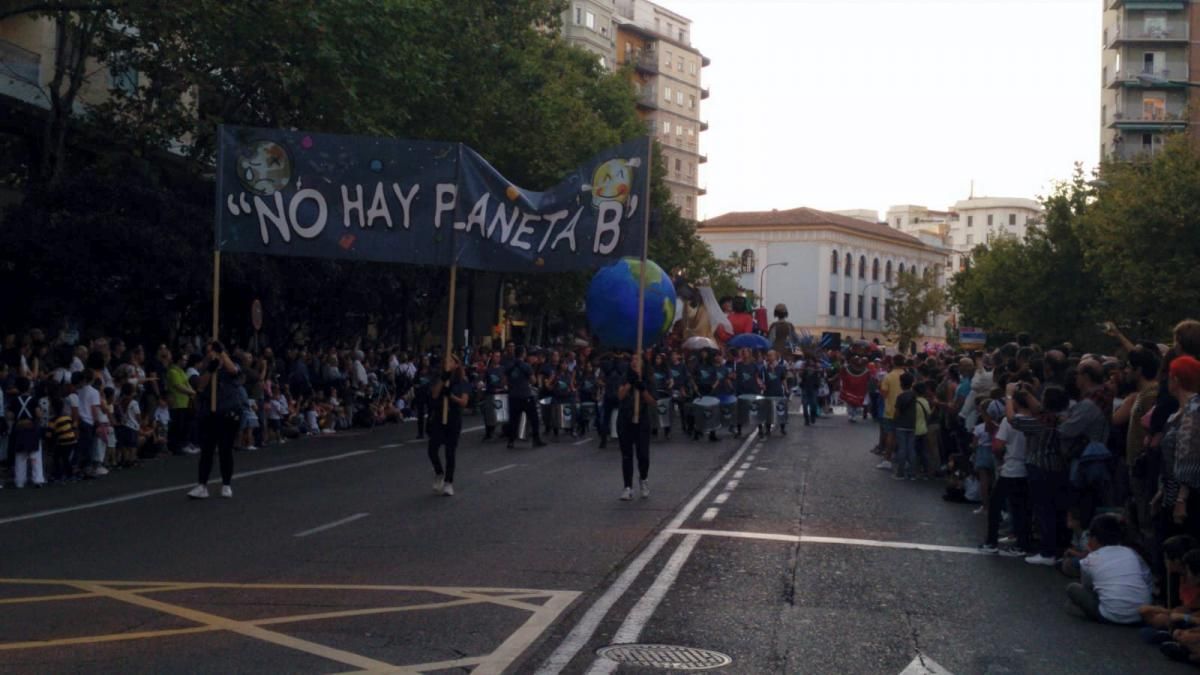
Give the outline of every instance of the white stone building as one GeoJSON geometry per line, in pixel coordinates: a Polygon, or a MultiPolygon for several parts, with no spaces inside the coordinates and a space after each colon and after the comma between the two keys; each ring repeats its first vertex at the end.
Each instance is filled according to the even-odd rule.
{"type": "MultiPolygon", "coordinates": [[[[879,338],[884,342],[885,314],[890,309],[887,286],[901,270],[933,275],[944,285],[947,251],[880,223],[806,208],[778,211],[729,213],[700,223],[697,231],[721,260],[737,254],[741,263],[740,285],[762,296],[768,309],[779,303],[787,304],[792,323],[819,336],[824,331],[838,332],[847,338],[879,338]]],[[[917,342],[945,342],[945,314],[930,318],[917,342]]]]}
{"type": "Polygon", "coordinates": [[[963,200],[956,203],[953,210],[957,217],[951,223],[949,230],[949,248],[953,251],[950,263],[952,273],[962,269],[967,255],[977,246],[987,244],[997,237],[1008,236],[1023,239],[1029,229],[1042,223],[1042,206],[1037,200],[1017,198],[980,197],[963,200]]]}

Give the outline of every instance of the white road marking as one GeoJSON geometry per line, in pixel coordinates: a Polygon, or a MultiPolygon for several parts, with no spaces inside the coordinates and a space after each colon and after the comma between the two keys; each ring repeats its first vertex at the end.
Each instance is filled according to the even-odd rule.
{"type": "Polygon", "coordinates": [[[730,498],[730,493],[725,492],[720,494],[714,499],[714,503],[719,505],[724,503],[730,498]]]}
{"type": "Polygon", "coordinates": [[[743,470],[749,469],[751,466],[751,462],[745,462],[739,467],[743,470]]]}
{"type": "MultiPolygon", "coordinates": [[[[689,534],[680,544],[650,587],[631,610],[612,639],[614,644],[636,643],[642,631],[677,578],[682,568],[687,561],[701,537],[689,534]]],[[[589,675],[608,675],[614,672],[619,664],[608,659],[598,658],[588,671],[589,675]]]]}
{"type": "Polygon", "coordinates": [[[755,467],[756,470],[761,471],[767,471],[770,470],[766,467],[755,467]]]}
{"type": "Polygon", "coordinates": [[[490,475],[505,471],[520,466],[517,464],[511,464],[503,466],[484,472],[484,475],[490,475]]]}
{"type": "Polygon", "coordinates": [[[918,653],[911,663],[899,674],[901,675],[953,675],[951,672],[925,655],[918,653]]]}
{"type": "Polygon", "coordinates": [[[734,473],[734,478],[738,480],[743,479],[746,473],[746,471],[744,470],[740,470],[734,473]]]}
{"type": "Polygon", "coordinates": [[[391,443],[378,446],[378,449],[389,449],[403,446],[405,442],[398,442],[396,443],[391,443]]]}
{"type": "Polygon", "coordinates": [[[573,446],[577,446],[589,443],[593,441],[593,439],[589,438],[585,438],[583,439],[572,443],[573,446]]]}
{"type": "Polygon", "coordinates": [[[798,535],[750,532],[677,528],[672,533],[685,535],[696,534],[712,536],[797,543],[815,543],[912,550],[978,555],[989,555],[974,548],[904,542],[831,537],[811,535],[798,535]]]}
{"type": "Polygon", "coordinates": [[[366,517],[370,515],[369,513],[360,513],[329,523],[293,534],[295,537],[304,537],[340,526],[366,517]]]}
{"type": "Polygon", "coordinates": [[[739,484],[739,480],[731,480],[726,484],[725,491],[732,491],[736,489],[739,484]]]}
{"type": "Polygon", "coordinates": [[[692,498],[676,515],[666,528],[657,533],[648,545],[626,568],[606,591],[592,604],[569,634],[537,671],[537,675],[556,675],[569,665],[595,634],[602,620],[638,577],[650,560],[654,558],[672,536],[672,530],[680,527],[732,468],[737,465],[757,434],[755,430],[746,440],[734,455],[692,498]]]}
{"type": "MultiPolygon", "coordinates": [[[[172,492],[182,491],[195,486],[195,482],[173,486],[154,489],[86,503],[14,516],[0,519],[0,525],[29,520],[120,503],[172,492]]],[[[374,449],[354,451],[326,457],[318,458],[245,472],[235,473],[236,479],[299,468],[327,462],[334,461],[376,452],[374,449]]],[[[209,481],[210,485],[219,482],[219,477],[209,481]]]]}
{"type": "Polygon", "coordinates": [[[706,522],[710,522],[714,520],[719,513],[719,509],[715,508],[708,508],[701,516],[700,520],[706,522]]]}

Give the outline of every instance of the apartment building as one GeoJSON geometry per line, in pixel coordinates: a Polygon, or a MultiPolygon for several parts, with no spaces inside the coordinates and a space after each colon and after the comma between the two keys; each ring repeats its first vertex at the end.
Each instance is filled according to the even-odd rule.
{"type": "Polygon", "coordinates": [[[896,205],[888,209],[885,221],[894,228],[916,237],[924,235],[931,235],[943,240],[947,237],[954,214],[949,211],[936,211],[920,205],[896,205]]]}
{"type": "Polygon", "coordinates": [[[1127,160],[1150,156],[1161,150],[1166,137],[1172,133],[1185,132],[1200,139],[1200,90],[1190,84],[1195,72],[1200,72],[1200,49],[1191,48],[1192,35],[1200,35],[1200,3],[1183,0],[1102,0],[1104,14],[1102,46],[1101,158],[1127,160]]]}
{"type": "Polygon", "coordinates": [[[612,71],[616,64],[616,23],[615,19],[616,7],[614,0],[573,0],[563,15],[563,33],[566,41],[596,54],[602,67],[612,71]]]}

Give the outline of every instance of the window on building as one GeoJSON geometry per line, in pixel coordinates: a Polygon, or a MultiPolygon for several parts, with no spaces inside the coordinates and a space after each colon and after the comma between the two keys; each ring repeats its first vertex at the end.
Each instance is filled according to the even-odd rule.
{"type": "Polygon", "coordinates": [[[886,264],[885,273],[885,283],[891,283],[893,279],[893,268],[892,263],[889,259],[886,264]]]}
{"type": "Polygon", "coordinates": [[[968,246],[972,246],[974,242],[974,238],[973,234],[967,234],[966,237],[966,245],[968,246]]]}
{"type": "Polygon", "coordinates": [[[870,318],[873,322],[878,320],[878,297],[872,297],[870,304],[870,318]]]}
{"type": "Polygon", "coordinates": [[[902,225],[902,221],[901,217],[896,217],[895,227],[899,229],[902,225]]]}
{"type": "Polygon", "coordinates": [[[831,273],[835,275],[839,273],[839,267],[840,257],[837,251],[833,250],[831,257],[831,273]]]}
{"type": "Polygon", "coordinates": [[[665,68],[669,70],[673,62],[673,53],[669,50],[664,52],[665,68]]]}
{"type": "Polygon", "coordinates": [[[682,172],[682,162],[681,158],[675,158],[674,162],[676,167],[674,167],[676,172],[682,172]]]}
{"type": "Polygon", "coordinates": [[[672,127],[671,121],[664,121],[662,124],[662,134],[670,134],[672,127]]]}
{"type": "Polygon", "coordinates": [[[678,33],[680,42],[685,43],[687,42],[687,38],[685,30],[681,28],[678,33]]]}
{"type": "Polygon", "coordinates": [[[1155,92],[1143,94],[1143,101],[1142,120],[1161,121],[1166,119],[1166,101],[1165,94],[1155,92]]]}
{"type": "Polygon", "coordinates": [[[851,316],[851,293],[843,293],[843,313],[842,315],[847,317],[851,316]]]}
{"type": "Polygon", "coordinates": [[[860,279],[866,279],[866,260],[865,256],[860,256],[859,264],[858,277],[860,279]]]}
{"type": "Polygon", "coordinates": [[[973,216],[968,215],[970,216],[967,216],[967,227],[972,227],[973,225],[973,216]]]}
{"type": "Polygon", "coordinates": [[[837,295],[838,295],[836,291],[830,291],[829,297],[828,312],[830,316],[837,317],[837,295]]]}
{"type": "Polygon", "coordinates": [[[677,72],[684,72],[684,58],[681,56],[677,58],[676,67],[677,72]]]}
{"type": "Polygon", "coordinates": [[[857,300],[857,318],[864,319],[864,314],[865,300],[864,295],[859,294],[857,300]]]}
{"type": "Polygon", "coordinates": [[[1152,12],[1146,12],[1143,16],[1143,31],[1146,36],[1152,38],[1162,38],[1170,36],[1168,25],[1167,16],[1165,12],[1157,11],[1152,12]]]}
{"type": "Polygon", "coordinates": [[[898,267],[898,275],[902,277],[905,273],[905,265],[904,263],[900,263],[898,267]]]}
{"type": "Polygon", "coordinates": [[[690,195],[686,195],[686,202],[689,208],[693,207],[694,201],[694,196],[690,195]]]}
{"type": "Polygon", "coordinates": [[[601,67],[607,69],[608,65],[607,62],[606,57],[602,55],[602,56],[599,57],[599,63],[601,67]]]}
{"type": "Polygon", "coordinates": [[[689,137],[690,136],[694,136],[695,134],[695,128],[689,125],[687,129],[689,137]]]}
{"type": "Polygon", "coordinates": [[[689,161],[687,164],[687,175],[690,177],[695,175],[695,164],[689,161]]]}
{"type": "Polygon", "coordinates": [[[696,99],[694,95],[689,95],[688,105],[688,109],[691,110],[695,109],[696,99]]]}
{"type": "Polygon", "coordinates": [[[889,298],[889,300],[885,300],[884,307],[884,321],[891,321],[892,311],[892,302],[889,298]]]}
{"type": "Polygon", "coordinates": [[[746,274],[751,274],[755,272],[755,255],[752,249],[745,249],[741,255],[741,273],[746,274]]]}
{"type": "Polygon", "coordinates": [[[697,74],[697,66],[695,61],[689,61],[689,73],[693,76],[697,74]]]}
{"type": "Polygon", "coordinates": [[[672,99],[672,91],[670,87],[664,87],[664,100],[669,103],[672,99]]]}
{"type": "Polygon", "coordinates": [[[848,277],[852,276],[852,256],[849,252],[845,256],[844,275],[848,277]]]}
{"type": "Polygon", "coordinates": [[[682,125],[677,124],[676,127],[676,134],[677,136],[681,136],[683,132],[683,128],[682,125]]]}
{"type": "Polygon", "coordinates": [[[684,93],[680,90],[676,90],[676,103],[681,106],[684,105],[684,93]]]}
{"type": "Polygon", "coordinates": [[[587,28],[594,30],[596,28],[595,13],[588,11],[585,14],[585,24],[587,28]]]}
{"type": "Polygon", "coordinates": [[[878,258],[875,258],[873,262],[872,275],[872,281],[878,281],[880,277],[880,262],[878,258]]]}
{"type": "Polygon", "coordinates": [[[1016,218],[1017,218],[1016,214],[1009,214],[1008,220],[1008,224],[1011,226],[1015,226],[1016,224],[1016,218]]]}
{"type": "Polygon", "coordinates": [[[990,228],[993,224],[994,219],[993,214],[988,214],[987,217],[987,224],[990,228]]]}

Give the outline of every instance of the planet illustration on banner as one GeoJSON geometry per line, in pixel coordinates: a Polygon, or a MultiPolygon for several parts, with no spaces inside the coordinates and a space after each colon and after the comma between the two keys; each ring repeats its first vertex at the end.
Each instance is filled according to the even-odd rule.
{"type": "Polygon", "coordinates": [[[256,195],[267,196],[285,188],[289,184],[292,174],[292,161],[286,149],[273,141],[260,141],[241,147],[236,158],[238,178],[245,188],[256,195]]]}
{"type": "MultiPolygon", "coordinates": [[[[636,349],[637,310],[641,264],[638,258],[626,257],[598,271],[590,283],[586,298],[587,316],[592,332],[605,347],[636,349]]],[[[676,294],[672,281],[663,269],[653,262],[647,261],[645,302],[643,306],[644,320],[643,347],[654,345],[665,336],[674,322],[676,303],[676,294]]]]}

